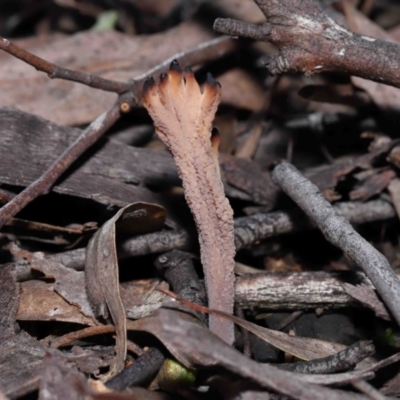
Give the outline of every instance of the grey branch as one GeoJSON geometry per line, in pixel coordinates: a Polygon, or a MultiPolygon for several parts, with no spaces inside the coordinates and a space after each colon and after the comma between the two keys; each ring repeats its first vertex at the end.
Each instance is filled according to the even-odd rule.
{"type": "Polygon", "coordinates": [[[322,232],[327,240],[339,248],[362,269],[371,281],[396,320],[400,325],[400,282],[386,258],[355,231],[348,221],[337,213],[330,203],[325,199],[317,187],[307,179],[292,165],[288,163],[281,163],[273,170],[273,179],[300,207],[322,232]]]}

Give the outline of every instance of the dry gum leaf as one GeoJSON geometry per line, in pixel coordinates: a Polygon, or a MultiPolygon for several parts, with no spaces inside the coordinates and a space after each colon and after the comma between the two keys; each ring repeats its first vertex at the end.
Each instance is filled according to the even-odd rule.
{"type": "MultiPolygon", "coordinates": [[[[92,319],[94,325],[95,323],[95,318],[87,297],[85,286],[84,272],[77,271],[65,267],[61,264],[45,259],[42,253],[33,253],[30,259],[31,267],[33,269],[42,272],[46,277],[55,279],[54,290],[57,293],[69,303],[77,307],[82,314],[92,319]]],[[[49,309],[47,312],[52,313],[49,309]]]]}
{"type": "Polygon", "coordinates": [[[161,229],[165,221],[165,210],[161,206],[147,203],[135,203],[123,208],[112,218],[105,223],[96,233],[88,244],[85,266],[85,273],[86,289],[89,300],[96,317],[111,318],[116,328],[116,357],[107,377],[113,376],[123,369],[126,355],[127,341],[125,310],[120,296],[118,263],[116,245],[116,232],[117,226],[120,232],[134,234],[151,232],[161,229]]]}
{"type": "Polygon", "coordinates": [[[302,360],[308,361],[329,356],[345,349],[347,347],[341,344],[317,339],[311,338],[291,336],[283,332],[277,331],[262,327],[240,318],[229,316],[234,322],[273,346],[302,360]]]}
{"type": "Polygon", "coordinates": [[[58,321],[76,323],[90,326],[95,325],[95,321],[81,313],[78,307],[70,304],[66,301],[54,291],[54,285],[46,283],[42,281],[33,280],[21,283],[20,302],[18,312],[16,318],[21,321],[58,321]]]}
{"type": "MultiPolygon", "coordinates": [[[[216,314],[228,319],[252,333],[273,346],[302,360],[306,361],[326,357],[334,354],[345,349],[347,347],[341,344],[317,339],[301,337],[291,336],[286,333],[262,327],[238,317],[215,310],[209,310],[210,314],[216,314]]],[[[184,301],[184,304],[190,306],[190,303],[184,301]]]]}

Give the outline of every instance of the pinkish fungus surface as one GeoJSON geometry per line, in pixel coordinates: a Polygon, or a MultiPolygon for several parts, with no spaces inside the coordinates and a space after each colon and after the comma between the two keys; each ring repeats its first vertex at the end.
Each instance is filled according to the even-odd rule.
{"type": "MultiPolygon", "coordinates": [[[[182,180],[186,199],[194,217],[198,231],[201,253],[201,259],[204,271],[209,307],[232,314],[234,301],[234,257],[235,253],[234,240],[233,213],[228,200],[225,196],[218,161],[219,136],[211,135],[212,125],[221,96],[221,86],[209,73],[202,92],[191,70],[187,69],[183,72],[176,61],[173,61],[168,73],[161,74],[158,84],[150,77],[146,82],[143,89],[144,105],[153,119],[156,132],[171,152],[182,180]]],[[[210,329],[229,344],[233,344],[234,336],[233,323],[227,319],[216,315],[210,315],[210,329]]]]}

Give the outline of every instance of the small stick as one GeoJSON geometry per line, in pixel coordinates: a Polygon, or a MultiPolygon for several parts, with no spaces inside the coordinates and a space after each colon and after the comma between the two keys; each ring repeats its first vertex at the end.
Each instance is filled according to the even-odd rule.
{"type": "Polygon", "coordinates": [[[5,51],[10,54],[32,66],[38,70],[47,73],[50,78],[53,79],[57,78],[76,82],[84,84],[90,87],[98,88],[107,91],[119,93],[126,91],[128,85],[124,82],[120,82],[102,78],[98,76],[83,72],[72,70],[58,66],[43,59],[21,48],[8,40],[4,38],[0,37],[0,49],[5,51]]]}
{"type": "MultiPolygon", "coordinates": [[[[286,211],[277,211],[269,213],[260,213],[249,216],[241,217],[235,219],[235,240],[236,250],[242,249],[257,242],[257,241],[284,234],[302,231],[315,228],[312,223],[300,210],[294,208],[286,211]]],[[[378,199],[367,202],[343,202],[337,203],[333,206],[336,212],[346,218],[352,224],[361,224],[374,221],[392,218],[396,217],[396,212],[391,204],[383,200],[378,199]]]]}
{"type": "Polygon", "coordinates": [[[161,351],[154,347],[151,347],[138,358],[134,362],[134,363],[124,369],[118,374],[106,382],[107,387],[115,391],[121,391],[131,386],[142,386],[146,383],[149,383],[155,376],[163,365],[165,358],[161,351]]]}
{"type": "Polygon", "coordinates": [[[72,164],[78,157],[98,140],[120,117],[120,107],[118,101],[113,107],[106,112],[102,114],[85,129],[82,133],[39,178],[26,188],[0,209],[0,230],[6,222],[24,208],[28,204],[39,196],[47,193],[58,179],[72,164]]]}
{"type": "MultiPolygon", "coordinates": [[[[192,259],[190,254],[179,250],[173,250],[160,256],[155,260],[155,265],[159,273],[168,282],[172,289],[180,298],[184,298],[196,304],[202,305],[202,306],[206,304],[206,295],[203,283],[201,283],[194,267],[192,259]]],[[[198,318],[204,322],[207,323],[205,315],[199,312],[198,318]]]]}
{"type": "Polygon", "coordinates": [[[49,347],[54,348],[59,348],[67,345],[77,340],[84,339],[84,338],[103,334],[110,333],[115,333],[115,325],[101,325],[99,326],[94,326],[82,329],[78,331],[71,332],[62,336],[61,336],[56,339],[50,341],[49,347]]]}
{"type": "Polygon", "coordinates": [[[396,321],[400,324],[400,281],[396,275],[385,257],[356,232],[347,220],[336,212],[332,206],[323,196],[317,187],[306,178],[293,166],[287,163],[281,163],[273,170],[273,179],[301,208],[321,231],[329,242],[338,247],[364,271],[392,313],[396,321]]]}
{"type": "Polygon", "coordinates": [[[358,341],[339,352],[326,357],[308,361],[301,361],[293,363],[276,364],[277,368],[299,373],[318,374],[331,374],[347,370],[353,367],[365,358],[374,354],[375,352],[375,348],[371,341],[358,341]]]}

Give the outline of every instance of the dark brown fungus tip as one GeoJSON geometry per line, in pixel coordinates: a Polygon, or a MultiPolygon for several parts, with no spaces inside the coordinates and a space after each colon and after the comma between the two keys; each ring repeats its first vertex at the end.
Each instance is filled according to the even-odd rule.
{"type": "Polygon", "coordinates": [[[219,132],[217,128],[213,127],[211,133],[211,143],[213,148],[218,149],[220,141],[220,136],[219,132]]]}
{"type": "Polygon", "coordinates": [[[212,139],[216,137],[219,137],[220,135],[218,129],[215,127],[213,127],[211,133],[211,137],[212,139]]]}
{"type": "Polygon", "coordinates": [[[171,62],[170,67],[170,71],[173,71],[182,72],[182,70],[177,60],[175,59],[171,62]]]}
{"type": "Polygon", "coordinates": [[[206,84],[213,86],[215,86],[219,84],[213,77],[211,73],[207,73],[206,80],[206,84]]]}
{"type": "Polygon", "coordinates": [[[155,82],[153,77],[151,76],[149,76],[145,81],[143,85],[143,92],[147,92],[151,87],[155,85],[155,82]]]}
{"type": "Polygon", "coordinates": [[[193,70],[188,66],[186,66],[184,72],[185,70],[185,74],[193,75],[193,70]]]}
{"type": "Polygon", "coordinates": [[[161,73],[159,78],[161,83],[163,81],[167,78],[167,73],[163,72],[164,73],[161,73]]]}

